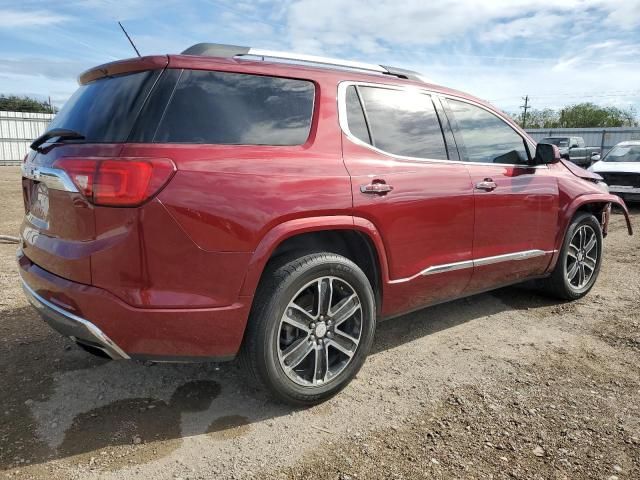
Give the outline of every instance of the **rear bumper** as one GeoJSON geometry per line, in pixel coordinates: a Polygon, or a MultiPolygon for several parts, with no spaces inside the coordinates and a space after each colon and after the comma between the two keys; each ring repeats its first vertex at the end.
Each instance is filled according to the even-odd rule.
{"type": "Polygon", "coordinates": [[[116,344],[96,326],[87,320],[64,310],[39,295],[23,280],[23,289],[28,300],[31,304],[48,324],[55,330],[79,343],[87,345],[101,350],[113,359],[129,359],[130,357],[116,344]]]}
{"type": "Polygon", "coordinates": [[[240,348],[251,304],[252,297],[241,297],[231,306],[215,308],[172,309],[166,308],[139,308],[130,306],[114,295],[103,289],[71,281],[50,273],[32,262],[24,254],[18,253],[19,270],[27,298],[52,328],[86,346],[99,349],[114,359],[141,359],[161,361],[220,361],[233,359],[240,348]]]}

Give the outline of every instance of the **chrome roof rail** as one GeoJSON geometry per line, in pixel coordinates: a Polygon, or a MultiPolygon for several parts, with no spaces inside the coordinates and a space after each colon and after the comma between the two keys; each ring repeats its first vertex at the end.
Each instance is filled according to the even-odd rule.
{"type": "Polygon", "coordinates": [[[392,75],[401,78],[422,81],[418,72],[393,67],[367,63],[363,62],[345,60],[311,55],[299,54],[288,52],[266,50],[240,46],[209,43],[200,43],[192,46],[182,52],[183,55],[213,56],[227,58],[242,57],[244,56],[281,60],[333,67],[339,67],[383,74],[392,75]]]}

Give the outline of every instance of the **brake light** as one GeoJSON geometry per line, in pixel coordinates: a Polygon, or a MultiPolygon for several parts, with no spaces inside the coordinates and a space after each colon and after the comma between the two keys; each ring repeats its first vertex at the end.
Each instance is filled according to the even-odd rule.
{"type": "Polygon", "coordinates": [[[175,164],[168,158],[78,158],[67,157],[58,160],[54,163],[54,167],[62,169],[67,173],[80,192],[95,205],[108,206],[138,206],[156,195],[168,182],[176,170],[175,164]]]}

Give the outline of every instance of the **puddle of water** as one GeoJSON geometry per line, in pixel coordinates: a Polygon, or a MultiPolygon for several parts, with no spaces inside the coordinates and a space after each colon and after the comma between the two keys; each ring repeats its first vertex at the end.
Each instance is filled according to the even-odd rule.
{"type": "Polygon", "coordinates": [[[183,412],[194,412],[206,410],[220,393],[220,385],[215,382],[202,380],[185,383],[176,389],[168,402],[151,398],[135,398],[119,400],[77,415],[65,433],[64,438],[57,451],[58,455],[64,457],[74,457],[70,461],[76,464],[87,462],[90,466],[103,467],[110,469],[119,468],[125,465],[145,463],[168,455],[179,447],[182,441],[181,428],[181,416],[183,412]]]}

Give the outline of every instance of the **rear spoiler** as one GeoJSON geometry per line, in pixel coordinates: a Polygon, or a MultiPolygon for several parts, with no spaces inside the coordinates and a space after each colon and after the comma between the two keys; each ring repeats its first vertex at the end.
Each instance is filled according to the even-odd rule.
{"type": "Polygon", "coordinates": [[[155,56],[148,56],[117,61],[101,65],[90,69],[82,73],[79,77],[78,81],[81,86],[101,78],[127,73],[149,70],[163,69],[167,67],[169,60],[168,55],[157,55],[155,56]]]}

